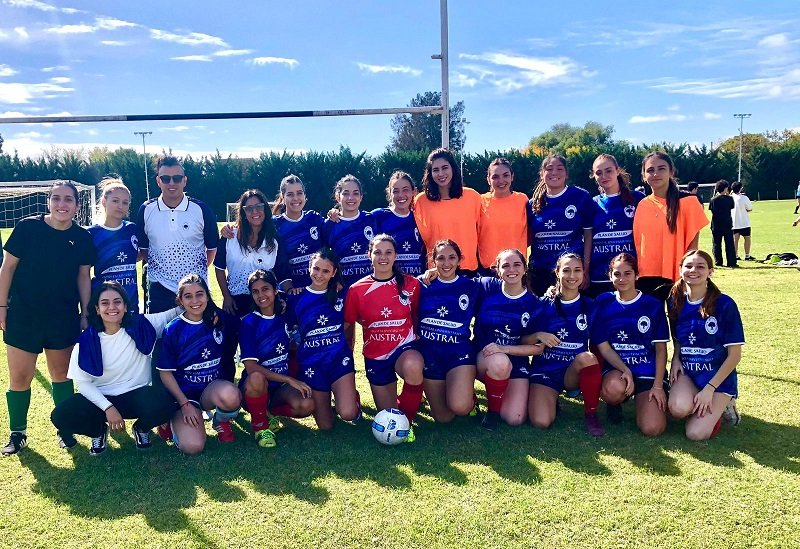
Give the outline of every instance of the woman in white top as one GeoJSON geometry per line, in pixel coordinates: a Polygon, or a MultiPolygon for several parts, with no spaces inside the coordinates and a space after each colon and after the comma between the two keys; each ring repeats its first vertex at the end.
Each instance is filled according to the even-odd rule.
{"type": "Polygon", "coordinates": [[[744,193],[742,182],[736,181],[731,185],[732,195],[735,206],[732,211],[733,223],[734,249],[736,253],[737,259],[741,259],[738,252],[740,236],[744,238],[744,242],[745,260],[752,261],[756,259],[750,254],[751,246],[751,225],[749,215],[753,208],[752,202],[744,193]]]}
{"type": "Polygon", "coordinates": [[[52,411],[51,420],[60,432],[92,437],[90,455],[99,455],[105,451],[109,427],[118,431],[125,430],[125,419],[139,419],[132,425],[136,448],[143,449],[151,447],[150,432],[153,427],[168,421],[174,410],[174,404],[161,387],[151,387],[150,354],[164,327],[182,311],[179,307],[160,313],[140,315],[130,310],[130,297],[117,281],[106,281],[98,285],[92,292],[89,303],[89,326],[81,335],[72,352],[67,377],[77,382],[79,392],[61,403],[52,411]]]}

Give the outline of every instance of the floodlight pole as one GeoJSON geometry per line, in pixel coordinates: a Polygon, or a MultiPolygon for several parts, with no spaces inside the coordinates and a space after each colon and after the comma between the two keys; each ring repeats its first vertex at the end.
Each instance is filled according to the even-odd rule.
{"type": "Polygon", "coordinates": [[[450,140],[449,135],[449,60],[448,33],[448,13],[447,0],[440,0],[441,40],[441,53],[432,55],[431,59],[437,59],[441,61],[441,106],[442,110],[441,115],[441,146],[445,148],[449,147],[450,140]]]}
{"type": "Polygon", "coordinates": [[[752,117],[750,113],[739,113],[732,116],[740,119],[740,130],[739,149],[738,172],[738,176],[737,180],[741,183],[742,173],[742,166],[743,144],[743,122],[744,118],[752,117]]]}
{"type": "Polygon", "coordinates": [[[135,131],[133,135],[141,135],[143,144],[143,159],[145,180],[146,192],[146,196],[148,201],[150,200],[149,185],[148,172],[147,165],[146,152],[146,148],[145,139],[147,135],[152,135],[151,131],[144,132],[146,131],[135,131]]]}

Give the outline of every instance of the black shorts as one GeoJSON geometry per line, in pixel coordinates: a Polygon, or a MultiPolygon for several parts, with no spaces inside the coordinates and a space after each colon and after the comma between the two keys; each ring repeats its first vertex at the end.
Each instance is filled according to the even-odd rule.
{"type": "Polygon", "coordinates": [[[80,317],[77,311],[61,310],[51,310],[44,314],[17,307],[9,306],[7,314],[6,330],[4,334],[4,343],[30,353],[39,354],[45,349],[57,350],[66,349],[74,345],[77,341],[80,331],[80,317]]]}
{"type": "Polygon", "coordinates": [[[751,236],[751,227],[747,227],[745,228],[733,229],[733,234],[736,235],[736,234],[740,235],[744,237],[748,237],[751,236]]]}

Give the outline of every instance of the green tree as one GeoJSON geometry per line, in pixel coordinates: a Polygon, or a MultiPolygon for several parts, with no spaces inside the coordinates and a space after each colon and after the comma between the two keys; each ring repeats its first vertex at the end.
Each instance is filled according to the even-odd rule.
{"type": "MultiPolygon", "coordinates": [[[[391,127],[394,133],[389,149],[395,151],[401,150],[408,151],[429,151],[439,147],[441,143],[441,118],[440,114],[423,113],[425,114],[399,114],[394,116],[391,121],[391,127]]],[[[449,127],[450,149],[461,150],[466,140],[464,118],[465,106],[463,100],[449,107],[450,122],[449,127]]],[[[434,106],[441,105],[441,92],[428,91],[423,94],[419,94],[408,103],[408,107],[434,106]]]]}
{"type": "Polygon", "coordinates": [[[529,147],[564,153],[569,149],[577,147],[607,147],[613,143],[612,137],[614,130],[613,125],[605,126],[595,121],[588,121],[582,126],[573,126],[567,123],[554,124],[550,129],[537,136],[533,137],[529,142],[529,147]]]}

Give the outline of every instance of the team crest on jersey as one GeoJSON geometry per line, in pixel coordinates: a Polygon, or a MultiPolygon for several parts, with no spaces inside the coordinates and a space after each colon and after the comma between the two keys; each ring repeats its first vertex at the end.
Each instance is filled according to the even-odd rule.
{"type": "Polygon", "coordinates": [[[344,357],[342,361],[342,365],[344,366],[348,366],[350,362],[350,357],[344,357]]]}
{"type": "Polygon", "coordinates": [[[309,233],[311,238],[315,240],[318,240],[319,236],[318,234],[318,230],[316,226],[310,228],[309,233]]]}
{"type": "Polygon", "coordinates": [[[342,298],[338,298],[335,303],[334,308],[337,312],[341,312],[343,308],[343,300],[342,298]]]}
{"type": "Polygon", "coordinates": [[[403,290],[398,297],[399,297],[399,300],[402,305],[406,306],[410,304],[410,298],[411,294],[407,291],[403,290]]]}
{"type": "Polygon", "coordinates": [[[625,215],[629,218],[633,218],[634,216],[636,207],[633,205],[629,205],[625,206],[624,211],[625,215]]]}
{"type": "Polygon", "coordinates": [[[521,316],[521,323],[523,328],[526,328],[529,322],[530,318],[530,316],[528,312],[524,312],[521,316]]]}
{"type": "Polygon", "coordinates": [[[364,235],[367,239],[371,241],[374,237],[374,233],[372,227],[368,226],[367,225],[364,229],[364,235]]]}
{"type": "Polygon", "coordinates": [[[462,311],[466,311],[469,305],[469,298],[466,294],[462,294],[459,298],[458,302],[459,306],[462,311]]]}
{"type": "Polygon", "coordinates": [[[587,318],[586,314],[581,314],[577,315],[576,322],[576,326],[577,326],[579,330],[584,331],[587,329],[588,325],[587,318]]]}
{"type": "Polygon", "coordinates": [[[711,316],[706,319],[705,324],[705,329],[708,334],[712,335],[717,333],[718,329],[718,322],[715,316],[711,316]]]}
{"type": "Polygon", "coordinates": [[[651,325],[651,322],[648,316],[641,316],[638,320],[637,325],[638,329],[642,334],[646,333],[649,329],[651,325]]]}
{"type": "Polygon", "coordinates": [[[567,219],[571,219],[574,218],[577,213],[577,207],[574,205],[570,205],[565,208],[564,214],[567,219]]]}
{"type": "Polygon", "coordinates": [[[214,329],[213,331],[213,335],[215,342],[219,345],[221,345],[223,341],[223,333],[222,331],[218,329],[214,329]]]}
{"type": "Polygon", "coordinates": [[[136,235],[132,235],[130,239],[130,241],[134,249],[138,251],[139,247],[138,246],[138,239],[136,235]]]}

